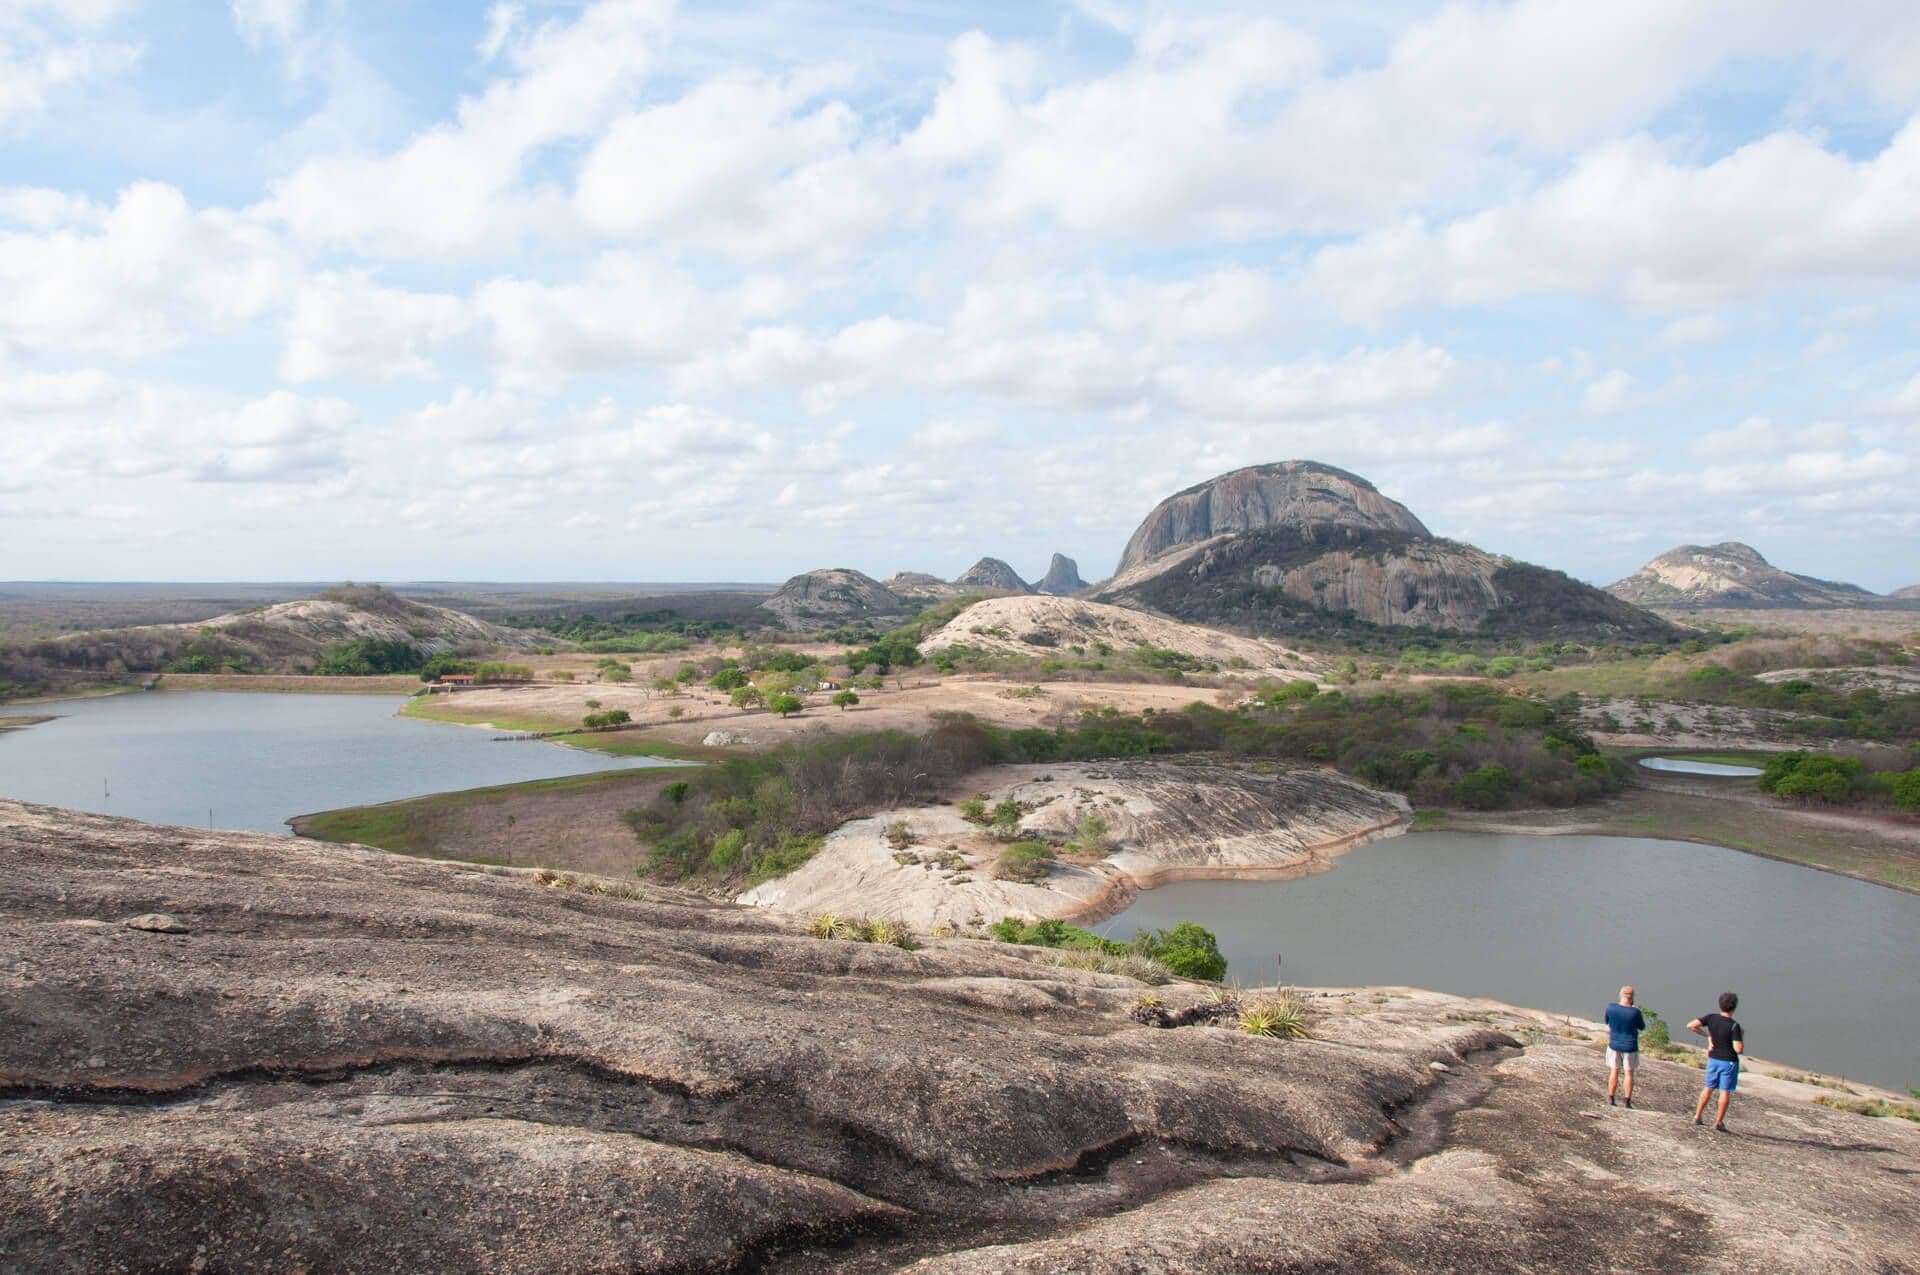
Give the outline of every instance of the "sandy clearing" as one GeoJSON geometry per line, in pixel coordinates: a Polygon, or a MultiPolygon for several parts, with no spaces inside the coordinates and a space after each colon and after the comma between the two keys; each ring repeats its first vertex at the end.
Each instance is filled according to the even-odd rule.
{"type": "Polygon", "coordinates": [[[593,698],[605,709],[623,708],[649,737],[693,745],[715,730],[745,735],[748,748],[761,748],[817,731],[856,732],[890,729],[924,732],[940,713],[963,712],[990,723],[1010,728],[1051,727],[1072,722],[1082,709],[1112,706],[1124,712],[1177,711],[1194,702],[1217,703],[1224,692],[1214,688],[1160,683],[1052,682],[1037,686],[990,677],[909,678],[889,681],[882,690],[860,690],[861,704],[845,712],[828,704],[826,694],[813,694],[805,711],[785,719],[764,711],[731,707],[723,693],[699,685],[673,697],[658,694],[638,681],[624,684],[551,683],[477,688],[442,696],[413,710],[426,717],[559,730],[577,725],[593,698]]]}

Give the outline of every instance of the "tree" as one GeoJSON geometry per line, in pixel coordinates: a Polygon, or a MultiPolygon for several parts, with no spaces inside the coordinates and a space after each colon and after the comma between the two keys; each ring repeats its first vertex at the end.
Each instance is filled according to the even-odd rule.
{"type": "Polygon", "coordinates": [[[845,689],[834,694],[831,698],[831,703],[843,711],[860,703],[860,697],[856,692],[850,689],[845,689]]]}
{"type": "Polygon", "coordinates": [[[802,711],[804,706],[800,698],[789,693],[777,693],[767,698],[767,706],[769,710],[783,717],[802,711]]]}
{"type": "Polygon", "coordinates": [[[1456,795],[1462,804],[1472,809],[1496,809],[1505,803],[1510,785],[1510,775],[1505,767],[1489,763],[1461,777],[1456,786],[1456,795]]]}
{"type": "Polygon", "coordinates": [[[765,698],[759,689],[749,684],[735,688],[729,695],[729,701],[734,707],[749,708],[762,706],[765,702],[765,698]]]}
{"type": "Polygon", "coordinates": [[[625,724],[631,720],[629,712],[624,709],[617,708],[598,712],[589,713],[583,717],[583,725],[590,729],[596,729],[625,724]]]}
{"type": "Polygon", "coordinates": [[[1168,930],[1156,932],[1153,943],[1154,953],[1171,972],[1180,977],[1217,981],[1225,976],[1228,960],[1220,953],[1215,935],[1196,923],[1184,920],[1168,930]]]}
{"type": "Polygon", "coordinates": [[[726,692],[731,692],[747,685],[749,680],[746,673],[736,666],[728,666],[718,670],[708,682],[711,687],[726,692]]]}

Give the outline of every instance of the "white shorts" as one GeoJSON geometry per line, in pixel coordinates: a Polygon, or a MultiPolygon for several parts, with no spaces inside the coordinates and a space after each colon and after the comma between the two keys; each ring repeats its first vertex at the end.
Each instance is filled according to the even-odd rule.
{"type": "Polygon", "coordinates": [[[1607,1054],[1608,1066],[1610,1070],[1618,1068],[1630,1072],[1636,1071],[1639,1057],[1638,1051],[1619,1052],[1608,1047],[1607,1054]]]}

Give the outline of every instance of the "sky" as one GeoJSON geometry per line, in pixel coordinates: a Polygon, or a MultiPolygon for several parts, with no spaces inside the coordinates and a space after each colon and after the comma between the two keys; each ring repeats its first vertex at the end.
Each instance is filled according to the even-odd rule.
{"type": "Polygon", "coordinates": [[[1886,590],[1920,582],[1920,17],[1911,0],[1526,0],[1446,3],[818,0],[461,4],[443,0],[0,0],[0,579],[775,580],[818,566],[953,573],[990,554],[1037,578],[1056,549],[1099,579],[1156,500],[1239,465],[1307,457],[1354,470],[1412,508],[1436,532],[1605,584],[1677,543],[1743,539],[1786,568],[1886,590]]]}

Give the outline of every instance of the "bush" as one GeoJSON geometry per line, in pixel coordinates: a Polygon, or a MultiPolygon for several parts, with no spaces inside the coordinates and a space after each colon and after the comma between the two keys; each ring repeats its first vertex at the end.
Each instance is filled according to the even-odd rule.
{"type": "Polygon", "coordinates": [[[976,824],[984,824],[988,822],[984,799],[978,798],[968,798],[960,801],[957,805],[958,812],[963,819],[976,824]]]}
{"type": "Polygon", "coordinates": [[[1227,961],[1219,951],[1215,935],[1196,923],[1184,920],[1168,930],[1156,932],[1153,937],[1151,954],[1164,963],[1170,971],[1181,977],[1212,981],[1219,981],[1226,973],[1227,961]]]}
{"type": "Polygon", "coordinates": [[[625,724],[631,721],[630,713],[626,710],[617,708],[600,712],[588,713],[582,720],[584,726],[590,729],[600,729],[625,724]]]}
{"type": "Polygon", "coordinates": [[[1768,760],[1756,784],[1762,790],[1782,797],[1831,803],[1845,801],[1859,794],[1863,786],[1864,766],[1858,759],[1800,750],[1777,755],[1768,760]]]}
{"type": "Polygon", "coordinates": [[[831,703],[843,711],[860,703],[860,696],[854,691],[850,689],[843,689],[834,694],[831,698],[831,703]]]}
{"type": "Polygon", "coordinates": [[[751,685],[743,685],[732,690],[729,695],[729,701],[734,707],[748,708],[762,706],[765,702],[765,698],[759,689],[751,685]]]}
{"type": "Polygon", "coordinates": [[[423,669],[425,658],[422,652],[405,641],[363,637],[324,647],[315,658],[313,669],[315,674],[335,676],[365,676],[417,672],[423,669]]]}
{"type": "Polygon", "coordinates": [[[1461,804],[1473,809],[1496,809],[1506,803],[1510,785],[1510,775],[1506,768],[1497,764],[1489,764],[1464,775],[1455,786],[1455,794],[1461,804]]]}
{"type": "Polygon", "coordinates": [[[1010,800],[1006,800],[994,805],[991,816],[991,825],[994,832],[1003,839],[1010,840],[1017,836],[1020,822],[1023,812],[1018,804],[1010,800]]]}
{"type": "Polygon", "coordinates": [[[767,698],[767,709],[783,718],[802,711],[804,704],[797,696],[787,693],[778,693],[767,698]]]}
{"type": "Polygon", "coordinates": [[[533,680],[533,671],[529,666],[518,664],[498,662],[485,662],[475,665],[474,674],[476,683],[503,683],[524,682],[533,680]]]}
{"type": "Polygon", "coordinates": [[[996,879],[1009,880],[1032,884],[1044,879],[1047,874],[1047,865],[1056,859],[1052,847],[1043,842],[1027,840],[1015,842],[1003,851],[993,866],[992,874],[996,879]]]}
{"type": "Polygon", "coordinates": [[[735,665],[719,669],[710,679],[708,685],[715,689],[727,692],[731,692],[748,685],[749,680],[746,673],[735,665]]]}

